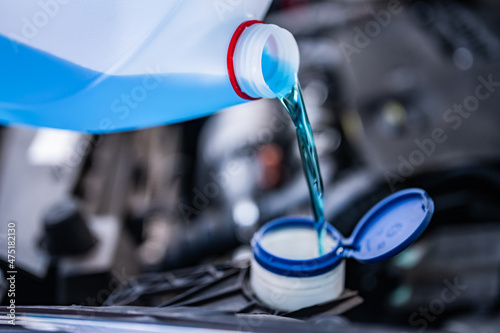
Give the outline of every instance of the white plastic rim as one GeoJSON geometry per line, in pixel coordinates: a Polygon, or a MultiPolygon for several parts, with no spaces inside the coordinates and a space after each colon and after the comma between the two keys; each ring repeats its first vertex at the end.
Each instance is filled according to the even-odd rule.
{"type": "MultiPolygon", "coordinates": [[[[288,312],[334,300],[343,292],[345,280],[345,260],[341,259],[339,263],[323,274],[310,276],[305,271],[303,277],[292,274],[282,274],[276,273],[262,266],[255,258],[255,253],[251,263],[250,284],[254,293],[261,302],[272,309],[288,312]]],[[[311,260],[311,268],[317,258],[317,238],[315,229],[281,227],[264,234],[261,239],[256,240],[273,256],[294,260],[311,260]]],[[[327,247],[335,252],[337,242],[331,238],[327,242],[327,247]]]]}
{"type": "Polygon", "coordinates": [[[237,43],[233,59],[235,75],[241,90],[251,97],[257,98],[261,97],[268,98],[274,98],[291,90],[298,72],[300,60],[298,46],[292,34],[286,30],[275,25],[269,24],[254,24],[244,30],[237,43]],[[274,68],[271,76],[279,80],[279,89],[271,88],[269,82],[264,78],[262,59],[265,48],[271,51],[273,56],[277,61],[276,68],[274,68]],[[277,74],[281,77],[276,78],[277,74]]]}
{"type": "Polygon", "coordinates": [[[331,301],[337,298],[344,291],[345,275],[345,259],[335,268],[331,271],[324,274],[312,277],[289,277],[276,274],[265,269],[252,259],[251,268],[250,283],[253,291],[259,300],[271,309],[288,312],[331,301]]]}

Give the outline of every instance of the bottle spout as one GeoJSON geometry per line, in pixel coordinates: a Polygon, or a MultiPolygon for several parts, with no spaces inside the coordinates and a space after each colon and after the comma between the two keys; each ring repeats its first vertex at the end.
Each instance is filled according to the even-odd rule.
{"type": "Polygon", "coordinates": [[[275,25],[258,23],[246,27],[239,37],[234,50],[233,63],[234,75],[239,89],[251,99],[260,98],[274,98],[287,94],[294,86],[299,67],[299,51],[298,46],[292,34],[286,30],[275,25]]]}

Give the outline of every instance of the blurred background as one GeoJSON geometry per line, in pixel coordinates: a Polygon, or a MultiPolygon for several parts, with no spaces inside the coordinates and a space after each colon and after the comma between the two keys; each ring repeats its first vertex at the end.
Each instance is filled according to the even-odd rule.
{"type": "MultiPolygon", "coordinates": [[[[454,332],[494,332],[500,325],[500,113],[500,3],[493,1],[333,1],[275,0],[265,20],[290,30],[297,39],[301,53],[300,80],[319,155],[325,190],[326,219],[347,237],[369,207],[396,190],[415,186],[425,189],[435,201],[435,215],[422,237],[404,252],[385,263],[367,265],[347,261],[346,287],[358,293],[365,301],[333,315],[344,324],[361,323],[369,329],[381,324],[405,330],[443,329],[454,332]]],[[[277,100],[260,100],[224,110],[212,116],[180,124],[123,133],[95,136],[50,129],[0,128],[0,212],[2,223],[17,222],[17,259],[18,275],[16,301],[19,305],[97,305],[128,304],[155,306],[192,286],[181,278],[224,268],[224,263],[240,263],[251,256],[249,242],[255,230],[272,218],[295,214],[312,215],[292,122],[277,100]],[[130,280],[144,287],[130,288],[130,280]]],[[[7,270],[6,251],[0,252],[2,269],[7,270]]],[[[7,234],[1,234],[0,247],[6,248],[7,234]]]]}

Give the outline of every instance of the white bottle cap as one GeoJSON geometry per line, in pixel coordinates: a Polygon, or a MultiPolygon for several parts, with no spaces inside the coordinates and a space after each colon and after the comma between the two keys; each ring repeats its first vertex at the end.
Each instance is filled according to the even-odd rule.
{"type": "Polygon", "coordinates": [[[269,24],[255,24],[246,28],[239,38],[236,46],[233,59],[235,76],[242,91],[251,97],[256,98],[262,97],[267,98],[276,98],[289,92],[295,83],[296,77],[299,67],[299,52],[297,44],[292,34],[286,30],[275,25],[269,24]]]}

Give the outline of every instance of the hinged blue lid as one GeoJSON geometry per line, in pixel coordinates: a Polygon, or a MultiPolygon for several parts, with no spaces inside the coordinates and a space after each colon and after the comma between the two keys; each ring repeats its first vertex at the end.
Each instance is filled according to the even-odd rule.
{"type": "Polygon", "coordinates": [[[413,243],[424,231],[431,219],[434,209],[434,205],[432,200],[424,190],[415,188],[411,188],[394,193],[380,202],[367,212],[358,223],[351,235],[348,239],[342,241],[344,249],[342,255],[345,257],[352,257],[363,263],[373,263],[385,260],[397,254],[413,243]]]}

